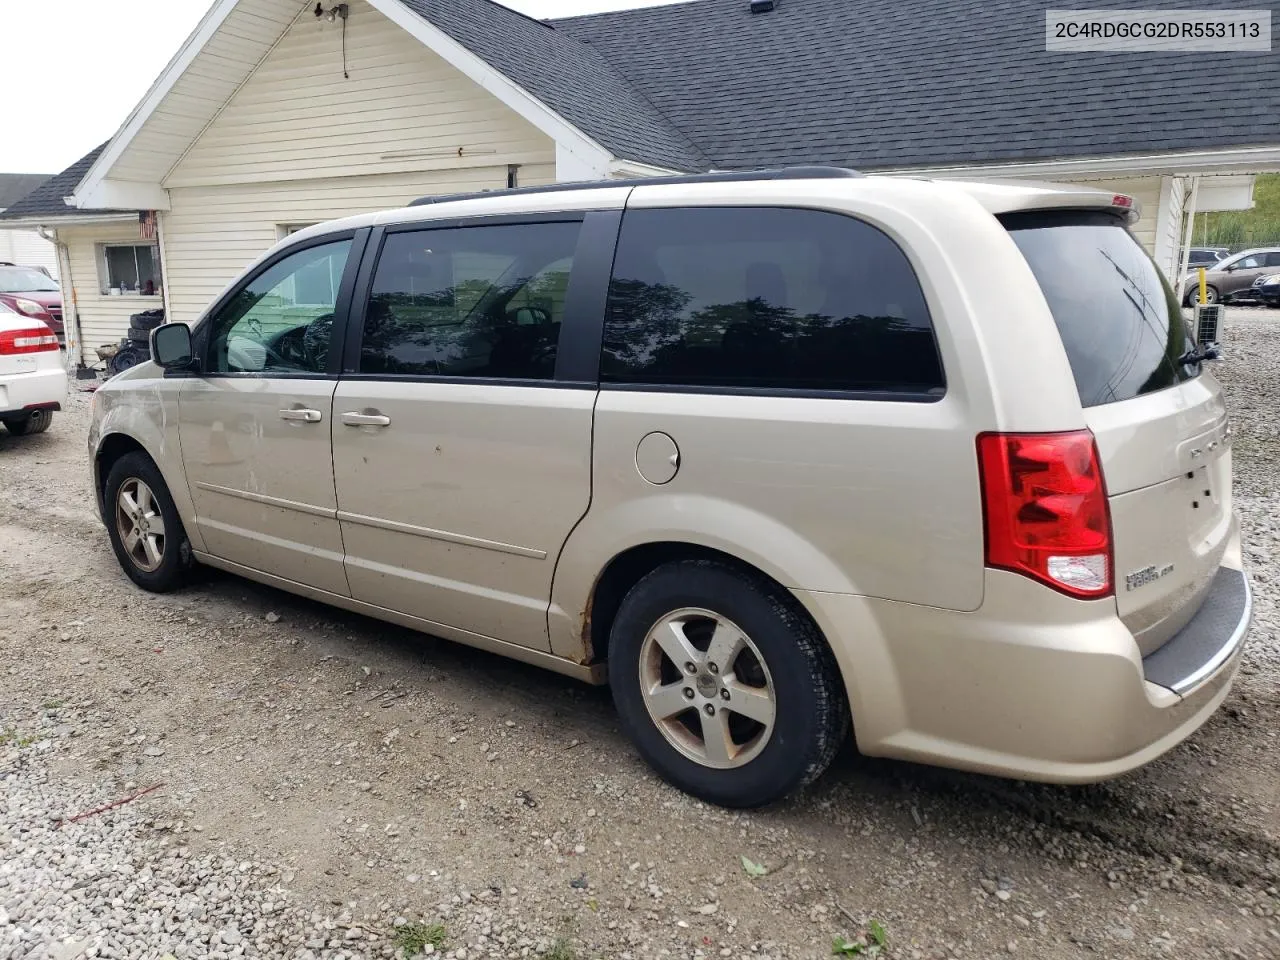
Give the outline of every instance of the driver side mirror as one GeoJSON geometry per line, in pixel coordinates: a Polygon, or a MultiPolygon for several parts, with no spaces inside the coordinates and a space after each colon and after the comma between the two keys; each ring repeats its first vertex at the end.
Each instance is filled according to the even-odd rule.
{"type": "Polygon", "coordinates": [[[153,361],[166,370],[186,369],[192,366],[194,358],[193,345],[190,327],[180,322],[161,324],[151,332],[150,348],[153,361]]]}

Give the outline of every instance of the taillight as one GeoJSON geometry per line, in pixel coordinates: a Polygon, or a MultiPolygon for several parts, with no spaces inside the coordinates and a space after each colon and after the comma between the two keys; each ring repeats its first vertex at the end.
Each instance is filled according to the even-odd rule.
{"type": "Polygon", "coordinates": [[[1019,572],[1075,597],[1094,598],[1113,592],[1111,527],[1107,497],[1094,436],[1087,431],[1043,434],[983,434],[978,436],[978,452],[984,503],[987,566],[1019,572]]]}
{"type": "Polygon", "coordinates": [[[41,325],[15,330],[0,330],[0,356],[36,353],[50,351],[57,351],[59,347],[57,338],[48,326],[41,325]]]}

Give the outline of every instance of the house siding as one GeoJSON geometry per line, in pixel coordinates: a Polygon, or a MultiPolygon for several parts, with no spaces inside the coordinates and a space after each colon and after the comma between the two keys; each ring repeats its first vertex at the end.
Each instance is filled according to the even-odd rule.
{"type": "Polygon", "coordinates": [[[33,230],[14,229],[8,230],[0,229],[0,260],[26,266],[43,266],[55,277],[59,274],[55,247],[33,230]]]}
{"type": "Polygon", "coordinates": [[[301,15],[164,180],[164,187],[179,187],[372,175],[402,172],[555,162],[555,148],[551,139],[366,3],[351,2],[346,38],[348,79],[343,79],[340,24],[301,15]]]}
{"type": "Polygon", "coordinates": [[[64,322],[70,321],[70,313],[65,302],[70,292],[79,319],[81,359],[84,364],[91,366],[100,363],[95,351],[96,347],[117,342],[127,333],[130,314],[162,307],[161,295],[149,296],[130,294],[111,296],[102,294],[98,257],[98,245],[105,243],[145,243],[139,237],[137,221],[114,224],[104,224],[60,228],[57,232],[58,241],[66,245],[71,277],[62,277],[64,305],[64,322]]]}
{"type": "Polygon", "coordinates": [[[306,225],[363,212],[403,206],[419,196],[505,188],[509,164],[518,164],[520,186],[555,182],[555,143],[367,4],[352,3],[347,37],[350,80],[342,80],[339,25],[302,16],[289,30],[164,181],[171,208],[160,215],[170,318],[193,321],[243,269],[281,238],[281,227],[306,225]]]}
{"type": "Polygon", "coordinates": [[[1098,179],[1067,181],[1098,189],[1131,196],[1141,205],[1141,216],[1137,223],[1131,226],[1131,231],[1148,252],[1155,256],[1157,249],[1157,224],[1160,208],[1162,180],[1160,176],[1118,179],[1098,179]]]}

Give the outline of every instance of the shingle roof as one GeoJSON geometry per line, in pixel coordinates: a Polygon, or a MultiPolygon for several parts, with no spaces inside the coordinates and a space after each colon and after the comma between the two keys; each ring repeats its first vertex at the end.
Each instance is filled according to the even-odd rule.
{"type": "Polygon", "coordinates": [[[637,87],[627,82],[594,48],[544,22],[533,20],[490,0],[400,0],[407,8],[429,21],[512,80],[616,156],[683,170],[705,170],[707,161],[693,144],[660,115],[637,87]]]}
{"type": "Polygon", "coordinates": [[[64,203],[63,198],[71,195],[98,156],[105,147],[105,142],[62,172],[47,178],[33,190],[0,214],[0,220],[25,219],[52,219],[68,217],[84,216],[88,213],[95,215],[132,211],[99,210],[81,211],[64,203]]]}
{"type": "Polygon", "coordinates": [[[0,173],[0,212],[28,194],[48,178],[49,174],[10,174],[0,173]]]}
{"type": "MultiPolygon", "coordinates": [[[[1274,53],[1046,53],[1044,4],[1015,0],[917,0],[909,4],[867,0],[780,0],[772,13],[750,14],[748,0],[698,0],[694,2],[553,21],[557,34],[572,36],[595,49],[718,168],[745,168],[797,163],[829,163],[868,168],[940,165],[1144,153],[1280,143],[1280,57],[1274,53]]],[[[1203,8],[1203,0],[1144,0],[1143,8],[1203,8]]],[[[1089,8],[1138,6],[1130,0],[1092,0],[1089,8]]],[[[1273,18],[1274,43],[1280,46],[1280,18],[1273,18]]],[[[595,96],[589,85],[576,90],[581,98],[595,96]]]]}

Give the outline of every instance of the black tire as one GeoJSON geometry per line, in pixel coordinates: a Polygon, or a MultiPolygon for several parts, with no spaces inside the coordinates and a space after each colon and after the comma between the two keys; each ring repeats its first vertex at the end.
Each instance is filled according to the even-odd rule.
{"type": "Polygon", "coordinates": [[[190,544],[168,488],[158,468],[146,454],[136,451],[125,455],[115,462],[108,474],[104,495],[104,517],[112,547],[124,572],[142,589],[158,593],[169,592],[183,585],[194,565],[190,544]],[[140,481],[147,486],[163,525],[164,533],[159,548],[159,564],[149,570],[126,548],[118,514],[121,487],[140,481]]]}
{"type": "Polygon", "coordinates": [[[45,432],[51,426],[53,410],[36,410],[19,416],[13,416],[0,419],[8,431],[15,436],[28,436],[45,432]]]}
{"type": "Polygon", "coordinates": [[[161,309],[153,311],[145,311],[133,314],[130,318],[131,330],[135,329],[144,332],[148,332],[164,322],[164,313],[161,309]]]}
{"type": "Polygon", "coordinates": [[[128,340],[143,344],[149,344],[151,330],[148,328],[141,328],[134,326],[130,326],[128,333],[128,340]]]}
{"type": "MultiPolygon", "coordinates": [[[[768,581],[714,561],[692,560],[666,564],[647,575],[625,596],[611,629],[608,663],[609,682],[623,726],[642,756],[671,784],[703,800],[726,807],[748,808],[766,805],[816,780],[825,771],[846,737],[850,722],[847,702],[836,662],[819,631],[793,600],[768,581]],[[691,608],[708,611],[737,625],[758,651],[775,699],[772,731],[754,756],[736,767],[717,769],[691,758],[673,744],[651,716],[642,689],[641,672],[647,634],[669,614],[691,608]]],[[[677,722],[703,721],[697,708],[677,722]]]]}

